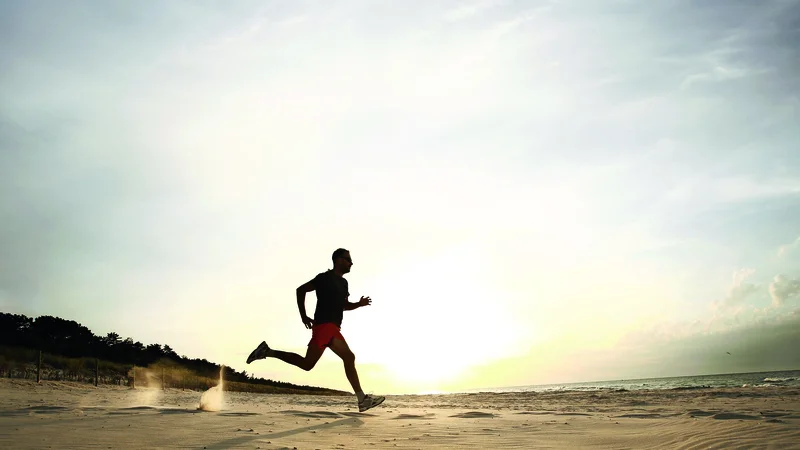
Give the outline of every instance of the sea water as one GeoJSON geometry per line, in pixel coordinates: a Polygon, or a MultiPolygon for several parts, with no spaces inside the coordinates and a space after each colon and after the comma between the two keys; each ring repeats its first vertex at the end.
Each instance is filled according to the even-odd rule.
{"type": "Polygon", "coordinates": [[[475,389],[464,392],[537,392],[570,391],[625,390],[684,389],[722,388],[739,387],[768,387],[772,386],[791,387],[800,387],[800,370],[783,371],[725,374],[687,376],[675,377],[615,380],[573,383],[550,384],[480,389],[475,389]]]}

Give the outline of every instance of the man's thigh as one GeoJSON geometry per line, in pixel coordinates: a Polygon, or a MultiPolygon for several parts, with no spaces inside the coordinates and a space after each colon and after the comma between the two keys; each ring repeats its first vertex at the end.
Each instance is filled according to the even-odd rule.
{"type": "Polygon", "coordinates": [[[331,350],[336,354],[343,360],[350,360],[354,359],[354,355],[346,342],[343,337],[341,338],[335,337],[332,341],[330,345],[331,350]]]}
{"type": "Polygon", "coordinates": [[[312,365],[316,363],[321,357],[325,351],[326,347],[317,345],[313,342],[308,343],[307,351],[305,357],[306,360],[313,363],[312,365]]]}

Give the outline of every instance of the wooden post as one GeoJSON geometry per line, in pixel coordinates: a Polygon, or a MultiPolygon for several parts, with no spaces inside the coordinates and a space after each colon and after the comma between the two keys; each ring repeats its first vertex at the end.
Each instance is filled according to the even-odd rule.
{"type": "Polygon", "coordinates": [[[136,367],[134,363],[133,368],[133,379],[132,388],[135,389],[136,385],[136,367]]]}
{"type": "Polygon", "coordinates": [[[39,352],[38,356],[37,373],[37,383],[41,383],[40,382],[42,359],[42,353],[40,349],[39,352]]]}
{"type": "Polygon", "coordinates": [[[95,375],[95,380],[94,385],[97,386],[98,386],[99,371],[99,358],[96,358],[95,375]]]}
{"type": "Polygon", "coordinates": [[[162,390],[165,390],[165,371],[163,367],[162,370],[162,390]]]}

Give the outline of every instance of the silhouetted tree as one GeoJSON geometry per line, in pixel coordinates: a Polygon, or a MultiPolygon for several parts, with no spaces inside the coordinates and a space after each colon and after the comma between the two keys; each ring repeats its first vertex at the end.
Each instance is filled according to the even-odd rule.
{"type": "MultiPolygon", "coordinates": [[[[111,364],[116,363],[123,368],[134,364],[143,368],[154,363],[165,364],[177,364],[201,376],[213,379],[219,378],[220,365],[202,359],[180,356],[168,345],[155,344],[145,345],[128,337],[123,340],[119,334],[112,332],[103,337],[96,336],[86,327],[76,322],[51,316],[41,316],[34,319],[21,315],[0,313],[0,346],[4,348],[3,353],[0,357],[0,371],[7,373],[25,373],[24,363],[32,362],[38,355],[37,349],[55,356],[48,357],[48,361],[58,367],[56,378],[62,375],[76,380],[84,370],[93,370],[94,365],[93,358],[101,358],[111,364]]],[[[244,371],[240,373],[226,366],[223,375],[226,380],[252,383],[287,388],[320,391],[324,389],[253,377],[244,371]]],[[[129,369],[116,369],[124,372],[129,369]]]]}
{"type": "Polygon", "coordinates": [[[177,354],[170,346],[165,344],[163,347],[163,352],[166,357],[173,360],[180,360],[180,358],[177,354]]]}
{"type": "Polygon", "coordinates": [[[0,313],[0,342],[9,345],[29,347],[35,346],[31,341],[31,336],[30,331],[34,320],[23,315],[15,315],[4,313],[0,313]]]}

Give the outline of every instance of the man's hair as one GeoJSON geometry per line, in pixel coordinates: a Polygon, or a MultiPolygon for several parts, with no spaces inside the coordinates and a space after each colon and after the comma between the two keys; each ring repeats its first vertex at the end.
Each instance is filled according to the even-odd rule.
{"type": "Polygon", "coordinates": [[[335,264],[336,259],[339,257],[344,257],[349,251],[343,248],[338,248],[333,252],[332,256],[332,260],[335,264]]]}

